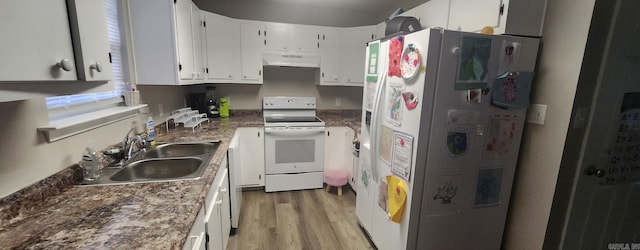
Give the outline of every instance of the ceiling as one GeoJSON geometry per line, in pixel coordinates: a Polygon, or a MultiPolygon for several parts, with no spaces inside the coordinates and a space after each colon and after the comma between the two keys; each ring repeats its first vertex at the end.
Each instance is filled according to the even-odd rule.
{"type": "Polygon", "coordinates": [[[194,0],[195,4],[201,9],[231,17],[243,19],[302,24],[343,27],[347,27],[369,25],[377,24],[381,22],[398,8],[406,10],[410,9],[427,1],[428,0],[194,0]]]}

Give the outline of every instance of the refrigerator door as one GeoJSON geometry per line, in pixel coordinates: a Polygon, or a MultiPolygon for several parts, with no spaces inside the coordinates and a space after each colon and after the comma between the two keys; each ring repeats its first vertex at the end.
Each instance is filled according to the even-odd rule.
{"type": "Polygon", "coordinates": [[[409,248],[422,249],[500,249],[524,121],[526,109],[504,109],[491,105],[491,95],[495,88],[486,94],[478,93],[479,102],[467,98],[469,91],[457,89],[465,86],[460,79],[469,79],[463,74],[473,75],[479,79],[484,78],[489,88],[501,72],[501,62],[505,44],[518,44],[518,56],[513,56],[517,62],[512,69],[521,72],[534,71],[538,47],[538,40],[531,38],[487,35],[449,31],[444,31],[437,83],[433,105],[432,123],[426,152],[426,164],[415,167],[426,170],[424,175],[414,177],[423,184],[421,192],[416,192],[412,199],[420,199],[420,204],[413,204],[412,211],[420,214],[416,221],[412,222],[411,231],[416,232],[409,240],[409,248]]]}
{"type": "Polygon", "coordinates": [[[357,195],[356,198],[356,215],[361,226],[368,232],[371,230],[371,226],[373,211],[373,206],[375,203],[375,198],[373,192],[374,185],[372,179],[372,169],[371,164],[373,155],[371,153],[372,137],[372,133],[375,128],[372,123],[378,112],[373,110],[377,109],[376,103],[379,93],[382,89],[380,87],[383,83],[386,72],[385,64],[386,66],[387,43],[375,41],[369,43],[366,49],[365,68],[365,85],[363,93],[363,108],[361,122],[361,134],[359,139],[361,144],[359,168],[361,181],[360,179],[356,188],[357,195]],[[378,48],[377,61],[376,67],[377,77],[376,81],[368,81],[367,76],[372,58],[372,54],[371,47],[376,45],[378,48]]]}
{"type": "Polygon", "coordinates": [[[367,213],[371,213],[371,226],[362,225],[370,235],[372,240],[379,249],[405,249],[407,245],[409,223],[414,215],[411,210],[413,186],[418,182],[420,189],[422,184],[413,178],[416,172],[415,166],[418,156],[418,141],[428,138],[429,131],[420,128],[429,127],[433,100],[441,35],[441,30],[434,29],[420,31],[404,36],[401,40],[384,42],[385,51],[382,57],[388,59],[390,49],[399,52],[413,50],[420,54],[419,58],[412,57],[418,72],[413,76],[403,77],[396,71],[390,75],[386,69],[389,65],[388,61],[383,63],[385,78],[385,82],[378,86],[382,88],[377,99],[377,105],[369,129],[364,124],[362,130],[370,136],[369,144],[361,149],[362,159],[371,159],[369,163],[361,159],[362,169],[366,169],[366,164],[370,164],[372,169],[366,196],[361,198],[359,191],[357,200],[367,200],[366,204],[357,202],[356,210],[360,217],[361,204],[366,205],[367,213]],[[389,196],[387,194],[386,177],[392,175],[398,176],[405,179],[407,198],[405,204],[404,214],[399,224],[390,220],[387,212],[389,196]],[[400,46],[395,48],[389,48],[389,46],[400,46]]]}

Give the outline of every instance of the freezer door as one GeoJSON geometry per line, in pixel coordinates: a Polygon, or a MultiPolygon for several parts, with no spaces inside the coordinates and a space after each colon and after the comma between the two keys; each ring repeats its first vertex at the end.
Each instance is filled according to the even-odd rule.
{"type": "Polygon", "coordinates": [[[409,248],[422,249],[500,249],[524,121],[526,109],[501,109],[491,104],[491,94],[500,94],[493,85],[495,79],[502,74],[501,60],[510,59],[504,57],[505,45],[518,43],[518,55],[511,58],[516,60],[511,70],[523,72],[534,70],[539,40],[531,38],[486,35],[453,31],[444,31],[433,109],[432,120],[426,154],[426,164],[415,167],[426,171],[421,175],[417,174],[415,183],[423,183],[421,197],[412,197],[422,201],[411,208],[420,211],[419,223],[412,225],[412,232],[417,232],[409,241],[409,248]],[[489,88],[489,90],[472,94],[473,88],[489,88]],[[471,94],[477,98],[467,98],[471,94]],[[464,236],[465,240],[460,240],[460,236],[464,236]]]}

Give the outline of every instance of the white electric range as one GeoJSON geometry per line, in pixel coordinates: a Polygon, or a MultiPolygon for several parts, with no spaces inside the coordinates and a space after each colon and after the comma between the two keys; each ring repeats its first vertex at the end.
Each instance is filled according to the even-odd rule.
{"type": "Polygon", "coordinates": [[[263,111],[265,131],[265,191],[269,192],[308,189],[322,188],[324,177],[324,139],[325,123],[316,116],[316,97],[263,97],[263,111]]]}

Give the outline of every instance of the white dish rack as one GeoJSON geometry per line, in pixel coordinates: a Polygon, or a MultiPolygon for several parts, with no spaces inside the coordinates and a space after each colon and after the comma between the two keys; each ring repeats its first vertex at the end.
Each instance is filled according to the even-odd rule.
{"type": "Polygon", "coordinates": [[[167,117],[165,121],[167,132],[169,132],[168,121],[172,120],[176,125],[181,124],[185,127],[192,128],[192,132],[195,132],[195,127],[200,126],[202,122],[206,121],[209,122],[207,114],[203,113],[199,113],[199,111],[188,108],[183,108],[176,110],[172,111],[170,116],[167,117]]]}

